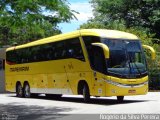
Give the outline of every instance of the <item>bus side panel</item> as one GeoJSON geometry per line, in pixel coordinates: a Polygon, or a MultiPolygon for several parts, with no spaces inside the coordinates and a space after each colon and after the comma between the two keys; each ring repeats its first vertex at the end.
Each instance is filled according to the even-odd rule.
{"type": "Polygon", "coordinates": [[[93,84],[92,86],[91,76],[91,72],[87,72],[83,71],[85,72],[77,72],[71,73],[73,72],[68,73],[69,81],[69,85],[71,89],[72,90],[74,95],[77,95],[78,93],[78,84],[81,80],[86,81],[86,82],[88,85],[90,90],[90,94],[93,94],[93,89],[92,88],[93,84]]]}
{"type": "Polygon", "coordinates": [[[39,63],[38,62],[38,66],[32,67],[33,79],[33,80],[35,84],[31,91],[31,92],[35,93],[39,93],[54,94],[62,94],[63,89],[65,89],[66,91],[67,77],[64,67],[64,63],[68,60],[55,60],[53,61],[47,61],[39,63]],[[41,74],[41,73],[45,73],[46,74],[41,74]]]}
{"type": "Polygon", "coordinates": [[[33,75],[32,81],[29,82],[29,84],[33,84],[31,86],[31,93],[41,93],[42,91],[40,90],[44,89],[45,90],[47,88],[48,84],[47,79],[47,75],[45,74],[33,74],[32,77],[33,75]]]}
{"type": "Polygon", "coordinates": [[[80,80],[86,81],[86,82],[88,85],[91,93],[93,92],[92,89],[92,76],[90,67],[88,63],[89,62],[82,61],[75,59],[69,59],[68,63],[66,63],[66,67],[67,75],[69,82],[68,82],[70,87],[73,92],[73,94],[79,94],[77,93],[78,91],[78,84],[80,80]]]}
{"type": "Polygon", "coordinates": [[[14,76],[6,76],[5,78],[6,80],[6,84],[5,82],[6,86],[6,91],[13,92],[15,92],[15,86],[16,82],[14,76]]]}
{"type": "Polygon", "coordinates": [[[48,87],[49,93],[56,94],[73,94],[71,90],[68,85],[67,80],[66,73],[56,73],[52,74],[48,74],[48,87]]]}
{"type": "Polygon", "coordinates": [[[32,79],[32,75],[7,75],[6,78],[6,90],[12,92],[16,92],[16,85],[18,81],[22,86],[23,88],[24,86],[24,82],[28,82],[31,88],[34,84],[32,79]]]}

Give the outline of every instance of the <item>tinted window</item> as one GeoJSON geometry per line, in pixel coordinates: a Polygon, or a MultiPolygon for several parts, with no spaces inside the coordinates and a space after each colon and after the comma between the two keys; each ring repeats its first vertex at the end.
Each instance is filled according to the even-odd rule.
{"type": "Polygon", "coordinates": [[[67,43],[67,57],[75,58],[80,60],[84,61],[84,57],[82,49],[80,42],[78,38],[77,38],[70,40],[66,41],[67,43]]]}
{"type": "Polygon", "coordinates": [[[87,36],[83,37],[84,42],[87,49],[88,54],[90,62],[90,64],[92,68],[93,69],[100,72],[104,73],[106,68],[104,53],[102,48],[95,46],[92,45],[92,43],[100,42],[100,38],[98,37],[91,36],[87,37],[89,36],[85,37],[87,36]]]}
{"type": "Polygon", "coordinates": [[[45,44],[40,45],[27,48],[19,49],[11,51],[8,51],[6,55],[8,56],[6,58],[8,63],[13,64],[17,63],[18,64],[23,63],[36,62],[45,61],[54,60],[70,58],[75,58],[84,61],[84,57],[83,53],[79,39],[80,38],[73,38],[75,39],[70,39],[63,41],[51,43],[45,44]]]}

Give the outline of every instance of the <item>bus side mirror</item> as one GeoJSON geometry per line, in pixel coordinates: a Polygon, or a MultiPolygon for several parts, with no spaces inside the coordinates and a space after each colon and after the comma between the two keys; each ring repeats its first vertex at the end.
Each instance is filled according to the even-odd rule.
{"type": "Polygon", "coordinates": [[[105,58],[108,59],[109,57],[109,50],[108,46],[102,43],[92,43],[93,46],[98,46],[102,48],[104,52],[105,58]]]}
{"type": "Polygon", "coordinates": [[[154,60],[155,60],[156,56],[156,53],[154,49],[150,46],[146,45],[142,45],[144,49],[147,49],[151,51],[151,59],[154,60]]]}

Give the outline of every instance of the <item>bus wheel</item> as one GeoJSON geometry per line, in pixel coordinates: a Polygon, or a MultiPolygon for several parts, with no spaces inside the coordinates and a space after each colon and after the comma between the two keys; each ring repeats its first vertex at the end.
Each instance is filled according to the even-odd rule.
{"type": "Polygon", "coordinates": [[[31,95],[30,91],[30,87],[28,83],[24,84],[24,89],[23,93],[24,91],[24,96],[25,98],[29,98],[31,95]]]}
{"type": "Polygon", "coordinates": [[[123,102],[124,98],[124,96],[117,96],[117,101],[119,102],[123,102]]]}
{"type": "Polygon", "coordinates": [[[20,83],[16,86],[16,96],[19,97],[23,97],[23,89],[20,83]]]}
{"type": "Polygon", "coordinates": [[[83,97],[85,102],[89,102],[90,100],[90,96],[89,89],[87,84],[84,84],[83,89],[83,97]]]}

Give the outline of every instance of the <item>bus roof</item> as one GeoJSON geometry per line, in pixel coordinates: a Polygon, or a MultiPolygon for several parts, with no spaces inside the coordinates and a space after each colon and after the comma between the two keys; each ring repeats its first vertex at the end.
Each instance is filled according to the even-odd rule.
{"type": "Polygon", "coordinates": [[[82,29],[80,30],[79,30],[72,32],[61,34],[49,37],[35,41],[21,45],[16,46],[8,48],[7,51],[13,50],[16,49],[25,48],[30,46],[34,46],[36,45],[48,43],[52,42],[59,41],[72,38],[80,36],[97,36],[105,38],[120,39],[136,40],[139,38],[137,36],[130,33],[120,31],[116,30],[99,29],[82,29]]]}

